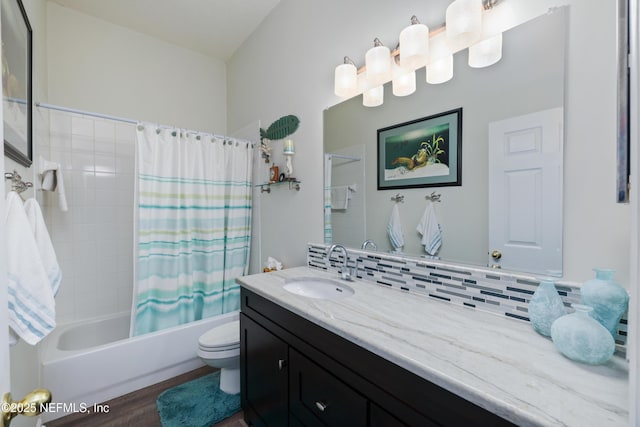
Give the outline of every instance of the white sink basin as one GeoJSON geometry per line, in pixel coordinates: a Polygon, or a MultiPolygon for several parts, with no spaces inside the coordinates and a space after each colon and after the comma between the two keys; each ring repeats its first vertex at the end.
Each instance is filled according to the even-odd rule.
{"type": "Polygon", "coordinates": [[[300,277],[302,278],[287,279],[283,288],[292,293],[310,298],[321,299],[340,299],[345,298],[354,294],[354,290],[350,287],[340,282],[328,279],[311,277],[300,277]]]}

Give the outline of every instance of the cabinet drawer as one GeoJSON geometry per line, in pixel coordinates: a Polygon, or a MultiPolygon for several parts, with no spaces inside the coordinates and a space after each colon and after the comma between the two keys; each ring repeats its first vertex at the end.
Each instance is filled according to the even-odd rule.
{"type": "Polygon", "coordinates": [[[353,427],[366,426],[367,412],[367,399],[349,387],[330,373],[303,356],[292,348],[290,348],[290,378],[290,411],[307,426],[348,426],[353,427]]]}

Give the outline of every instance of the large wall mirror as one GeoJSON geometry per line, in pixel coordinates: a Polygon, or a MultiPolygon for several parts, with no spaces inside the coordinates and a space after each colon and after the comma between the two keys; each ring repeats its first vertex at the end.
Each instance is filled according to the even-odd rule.
{"type": "MultiPolygon", "coordinates": [[[[502,59],[496,64],[487,68],[476,69],[468,67],[466,51],[454,55],[454,78],[440,85],[430,85],[425,82],[424,68],[417,71],[417,92],[407,97],[393,97],[390,87],[385,87],[384,105],[374,108],[363,107],[361,95],[324,110],[324,151],[333,158],[330,164],[331,188],[351,186],[346,207],[335,206],[330,215],[331,242],[359,248],[367,238],[376,242],[378,251],[388,252],[392,249],[386,229],[394,202],[392,198],[398,193],[405,197],[398,206],[405,237],[404,255],[426,256],[416,228],[426,207],[425,197],[435,191],[441,198],[435,205],[436,214],[442,227],[442,245],[438,254],[440,259],[485,266],[491,265],[489,226],[489,124],[550,109],[563,112],[564,100],[566,35],[569,7],[561,7],[543,16],[531,20],[504,33],[502,59]],[[377,190],[377,130],[383,128],[462,107],[462,185],[454,186],[377,190]]],[[[562,247],[553,254],[554,259],[544,271],[530,272],[561,275],[562,247]]],[[[553,226],[561,246],[562,225],[560,217],[553,226]]],[[[557,185],[561,196],[562,175],[557,185]]]]}

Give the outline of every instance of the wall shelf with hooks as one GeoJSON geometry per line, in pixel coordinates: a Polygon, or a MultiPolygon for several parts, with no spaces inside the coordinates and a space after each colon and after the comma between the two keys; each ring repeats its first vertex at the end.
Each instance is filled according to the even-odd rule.
{"type": "Polygon", "coordinates": [[[282,186],[288,184],[290,190],[294,189],[299,192],[301,182],[294,178],[286,178],[282,181],[275,182],[269,183],[265,183],[256,185],[257,187],[261,187],[261,193],[266,192],[270,194],[272,186],[282,186]]]}

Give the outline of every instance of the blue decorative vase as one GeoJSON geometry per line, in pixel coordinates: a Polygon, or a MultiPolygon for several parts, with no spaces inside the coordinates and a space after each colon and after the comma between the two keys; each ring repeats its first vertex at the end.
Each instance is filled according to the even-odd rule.
{"type": "Polygon", "coordinates": [[[588,306],[577,304],[572,304],[575,312],[557,319],[551,326],[551,337],[556,347],[562,354],[570,359],[583,363],[594,365],[603,364],[611,358],[615,350],[615,343],[608,330],[588,314],[594,309],[588,306]]]}
{"type": "Polygon", "coordinates": [[[627,291],[612,279],[616,270],[610,269],[603,269],[595,268],[596,278],[585,281],[581,288],[581,295],[583,304],[593,307],[591,316],[603,325],[615,339],[619,323],[622,316],[627,310],[629,298],[627,291]]]}
{"type": "Polygon", "coordinates": [[[565,315],[566,311],[563,301],[558,293],[553,281],[542,279],[539,284],[528,305],[528,310],[530,322],[536,332],[547,337],[551,336],[551,326],[555,320],[565,315]]]}

